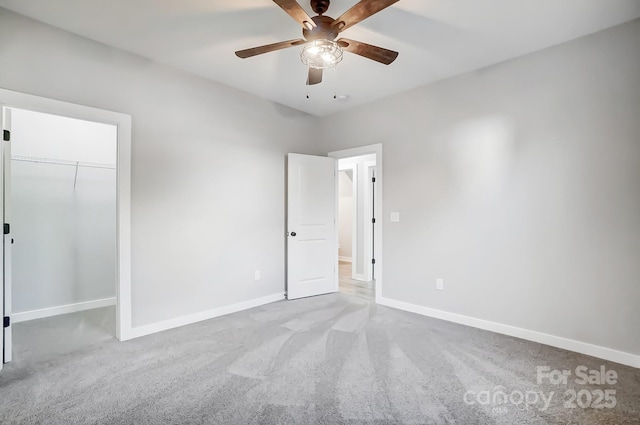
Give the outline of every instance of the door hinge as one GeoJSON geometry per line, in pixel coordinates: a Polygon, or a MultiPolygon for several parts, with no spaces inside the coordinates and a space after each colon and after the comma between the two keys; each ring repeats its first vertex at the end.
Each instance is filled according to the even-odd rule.
{"type": "Polygon", "coordinates": [[[5,328],[10,327],[10,318],[11,317],[5,316],[3,322],[3,327],[5,328]]]}
{"type": "Polygon", "coordinates": [[[8,130],[3,130],[3,140],[6,141],[10,141],[11,132],[8,130]]]}
{"type": "Polygon", "coordinates": [[[374,177],[372,177],[372,183],[375,183],[376,182],[376,178],[374,177]]]}
{"type": "Polygon", "coordinates": [[[374,259],[372,259],[372,264],[376,264],[376,260],[374,259]]]}
{"type": "Polygon", "coordinates": [[[9,234],[10,232],[10,224],[8,223],[4,223],[4,234],[9,234]]]}
{"type": "Polygon", "coordinates": [[[376,219],[374,218],[372,218],[372,223],[375,224],[376,223],[376,219]]]}

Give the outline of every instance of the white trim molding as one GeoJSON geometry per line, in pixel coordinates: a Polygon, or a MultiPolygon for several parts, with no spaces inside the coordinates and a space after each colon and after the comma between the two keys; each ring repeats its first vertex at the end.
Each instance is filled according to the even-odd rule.
{"type": "Polygon", "coordinates": [[[93,309],[116,305],[116,298],[114,297],[95,300],[64,305],[29,311],[14,313],[11,316],[11,322],[16,323],[59,315],[83,311],[93,309]]]}
{"type": "Polygon", "coordinates": [[[193,314],[150,324],[132,328],[129,337],[134,338],[140,337],[167,330],[195,323],[225,315],[249,309],[285,299],[284,293],[279,293],[246,301],[226,306],[223,306],[193,314]]]}
{"type": "Polygon", "coordinates": [[[633,354],[575,340],[503,324],[422,306],[383,297],[379,297],[376,301],[379,304],[405,311],[485,330],[531,341],[583,354],[633,367],[640,368],[640,355],[633,354]]]}

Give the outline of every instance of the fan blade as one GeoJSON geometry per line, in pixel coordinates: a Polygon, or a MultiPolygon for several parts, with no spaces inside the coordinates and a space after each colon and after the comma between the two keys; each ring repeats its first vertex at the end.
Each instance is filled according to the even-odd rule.
{"type": "Polygon", "coordinates": [[[310,30],[316,27],[316,25],[303,8],[294,0],[272,0],[280,7],[295,20],[305,29],[310,30]]]}
{"type": "Polygon", "coordinates": [[[307,80],[307,85],[313,85],[318,84],[322,82],[323,70],[321,69],[317,69],[309,67],[308,79],[307,80]]]}
{"type": "Polygon", "coordinates": [[[335,20],[332,26],[341,32],[376,13],[399,1],[400,0],[362,0],[335,20]]]}
{"type": "Polygon", "coordinates": [[[283,49],[300,45],[307,43],[302,39],[295,39],[282,42],[261,46],[243,50],[234,52],[240,58],[246,58],[266,53],[283,49]]]}
{"type": "Polygon", "coordinates": [[[398,52],[386,49],[380,47],[349,39],[342,38],[336,41],[342,49],[348,52],[353,53],[378,62],[387,65],[391,64],[398,56],[398,52]]]}

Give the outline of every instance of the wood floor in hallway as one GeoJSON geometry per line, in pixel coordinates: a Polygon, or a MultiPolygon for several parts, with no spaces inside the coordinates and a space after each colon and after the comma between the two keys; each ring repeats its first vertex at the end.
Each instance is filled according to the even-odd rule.
{"type": "Polygon", "coordinates": [[[352,278],[352,263],[345,261],[339,261],[339,290],[344,293],[371,300],[375,299],[375,281],[371,281],[369,282],[357,280],[352,278]]]}

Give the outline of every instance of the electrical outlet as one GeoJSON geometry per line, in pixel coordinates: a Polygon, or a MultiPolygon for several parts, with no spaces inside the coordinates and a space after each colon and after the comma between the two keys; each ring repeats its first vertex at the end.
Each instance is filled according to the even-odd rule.
{"type": "Polygon", "coordinates": [[[261,272],[260,270],[256,270],[254,273],[254,277],[256,281],[260,280],[261,278],[261,272]]]}
{"type": "Polygon", "coordinates": [[[438,278],[437,280],[436,278],[436,289],[439,290],[443,290],[444,288],[444,280],[442,278],[438,278]]]}

